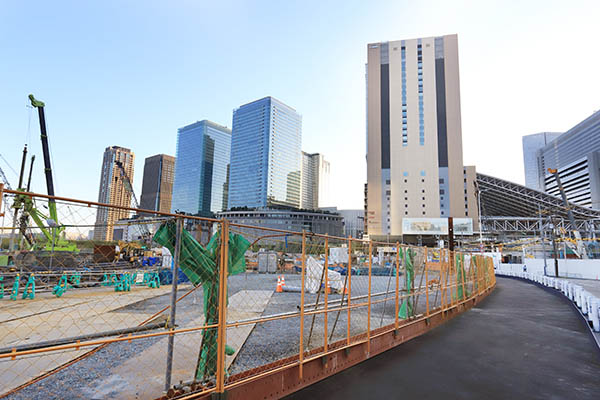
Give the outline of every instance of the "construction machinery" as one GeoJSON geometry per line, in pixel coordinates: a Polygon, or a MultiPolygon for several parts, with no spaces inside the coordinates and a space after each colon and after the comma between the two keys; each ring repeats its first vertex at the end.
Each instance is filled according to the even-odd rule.
{"type": "Polygon", "coordinates": [[[582,238],[580,233],[577,229],[575,219],[569,203],[565,192],[557,169],[548,168],[548,172],[554,175],[557,185],[564,203],[567,210],[570,223],[573,228],[573,232],[577,246],[577,255],[582,259],[587,259],[588,257],[585,245],[583,243],[582,238]]]}
{"type": "MultiPolygon", "coordinates": [[[[19,221],[21,237],[27,241],[31,250],[78,252],[77,246],[64,239],[63,234],[65,230],[64,226],[59,224],[57,213],[56,203],[53,198],[49,198],[47,205],[49,216],[40,211],[30,196],[24,195],[17,195],[12,206],[15,210],[15,214],[22,209],[22,214],[19,221]],[[33,240],[33,236],[26,235],[25,231],[28,225],[29,217],[34,221],[46,241],[40,243],[33,240]]],[[[44,159],[44,169],[48,196],[55,196],[47,133],[44,109],[45,103],[36,99],[31,93],[29,97],[32,106],[38,110],[43,155],[44,159]]],[[[18,191],[25,192],[29,192],[34,158],[32,158],[27,186],[23,188],[23,177],[27,151],[27,147],[25,146],[21,168],[18,191]]]]}
{"type": "MultiPolygon", "coordinates": [[[[140,207],[139,203],[132,186],[131,182],[121,161],[117,160],[116,159],[115,163],[119,169],[122,181],[123,181],[126,190],[131,194],[134,208],[139,209],[140,207]]],[[[146,224],[142,222],[138,225],[140,225],[141,234],[143,242],[148,244],[151,240],[151,233],[146,224]]]]}

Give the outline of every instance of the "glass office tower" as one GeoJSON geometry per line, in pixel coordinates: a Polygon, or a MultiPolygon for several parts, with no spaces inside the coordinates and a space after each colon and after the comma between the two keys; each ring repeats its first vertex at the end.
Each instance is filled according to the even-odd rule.
{"type": "Polygon", "coordinates": [[[204,120],[178,129],[178,135],[175,168],[175,175],[171,210],[176,211],[202,215],[206,216],[227,209],[227,190],[231,144],[231,130],[226,127],[204,120]]]}
{"type": "Polygon", "coordinates": [[[301,117],[294,109],[271,97],[266,97],[239,107],[233,113],[233,119],[229,195],[229,208],[240,207],[256,208],[277,205],[283,205],[299,208],[301,192],[301,117]]]}

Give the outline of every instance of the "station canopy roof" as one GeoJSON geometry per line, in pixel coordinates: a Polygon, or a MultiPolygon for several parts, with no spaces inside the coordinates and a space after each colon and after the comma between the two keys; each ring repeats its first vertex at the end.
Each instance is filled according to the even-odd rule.
{"type": "MultiPolygon", "coordinates": [[[[481,201],[482,217],[511,217],[538,218],[541,210],[542,217],[550,215],[568,219],[568,211],[562,199],[515,183],[483,174],[477,173],[477,185],[481,194],[481,201]]],[[[573,212],[575,219],[582,220],[600,218],[600,211],[570,203],[569,207],[573,212]]]]}

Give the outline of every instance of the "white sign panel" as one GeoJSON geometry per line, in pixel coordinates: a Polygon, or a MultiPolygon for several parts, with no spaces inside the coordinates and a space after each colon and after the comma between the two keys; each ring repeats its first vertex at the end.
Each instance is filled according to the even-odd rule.
{"type": "MultiPolygon", "coordinates": [[[[402,223],[402,232],[406,235],[448,235],[448,218],[403,218],[402,223]]],[[[473,235],[473,222],[471,218],[453,218],[454,235],[473,235]]]]}

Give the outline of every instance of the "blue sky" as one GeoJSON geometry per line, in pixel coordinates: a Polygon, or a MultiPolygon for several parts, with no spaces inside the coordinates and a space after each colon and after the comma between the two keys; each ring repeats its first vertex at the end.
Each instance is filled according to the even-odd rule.
{"type": "MultiPolygon", "coordinates": [[[[57,195],[96,200],[102,152],[110,144],[131,148],[136,154],[134,185],[139,198],[144,158],[158,153],[175,154],[177,128],[205,118],[231,127],[232,110],[244,103],[270,94],[295,108],[303,117],[303,150],[322,153],[331,161],[333,204],[343,208],[362,208],[365,173],[365,80],[366,45],[370,42],[457,33],[459,45],[464,161],[489,174],[523,183],[521,136],[542,131],[564,131],[600,108],[600,56],[598,52],[600,1],[522,1],[248,1],[228,2],[176,1],[0,1],[0,153],[18,170],[22,146],[27,141],[38,158],[33,190],[45,193],[37,116],[26,106],[29,92],[45,102],[57,195]]],[[[0,165],[15,187],[18,178],[2,159],[0,165]]]]}

